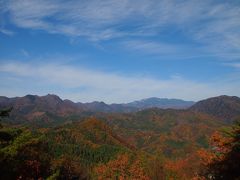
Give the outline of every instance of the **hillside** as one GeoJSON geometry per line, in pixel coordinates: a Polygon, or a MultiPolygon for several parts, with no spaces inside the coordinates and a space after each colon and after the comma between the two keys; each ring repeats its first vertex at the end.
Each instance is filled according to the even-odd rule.
{"type": "Polygon", "coordinates": [[[231,123],[235,120],[234,119],[240,116],[240,98],[235,96],[217,96],[219,97],[215,97],[200,101],[193,105],[190,109],[191,110],[211,115],[216,117],[221,120],[222,120],[227,123],[231,123]]]}
{"type": "Polygon", "coordinates": [[[4,97],[0,97],[0,108],[13,107],[13,111],[11,113],[11,118],[12,122],[21,123],[25,122],[44,123],[49,123],[57,121],[55,120],[61,121],[67,116],[74,114],[77,114],[82,112],[84,110],[74,105],[76,104],[68,100],[63,100],[58,97],[59,96],[49,94],[45,96],[29,95],[27,95],[23,97],[9,98],[4,97]]]}
{"type": "Polygon", "coordinates": [[[131,151],[132,146],[125,141],[119,136],[115,133],[113,133],[112,129],[108,125],[101,121],[94,118],[90,118],[83,121],[79,122],[72,123],[51,129],[50,129],[46,135],[46,140],[52,145],[52,149],[57,156],[61,156],[61,154],[72,153],[71,150],[74,149],[75,155],[81,159],[79,160],[86,165],[91,165],[92,163],[105,162],[109,161],[110,159],[115,157],[117,153],[127,151],[131,151]],[[91,155],[91,153],[96,153],[95,155],[91,155]],[[82,151],[89,151],[83,153],[82,151]],[[60,152],[56,152],[57,149],[60,152]],[[84,154],[87,156],[85,158],[84,154]]]}
{"type": "Polygon", "coordinates": [[[187,151],[191,152],[195,149],[201,147],[208,147],[208,138],[210,134],[224,125],[215,118],[201,113],[196,112],[192,112],[187,110],[165,110],[154,108],[128,114],[121,114],[103,115],[99,115],[98,118],[104,120],[115,129],[115,131],[119,133],[135,146],[142,149],[146,150],[148,152],[153,153],[160,149],[163,151],[166,156],[173,157],[180,157],[186,155],[187,151]]]}
{"type": "Polygon", "coordinates": [[[68,124],[54,128],[42,129],[35,129],[33,130],[21,127],[22,128],[11,127],[7,126],[0,129],[0,141],[1,145],[0,150],[0,164],[1,170],[0,179],[17,179],[21,178],[26,179],[30,179],[34,177],[37,179],[97,179],[102,176],[101,180],[106,178],[115,179],[123,176],[129,179],[147,179],[139,177],[139,174],[135,174],[134,171],[141,172],[143,177],[147,177],[146,172],[141,164],[142,160],[138,156],[136,150],[118,135],[112,131],[111,127],[101,121],[94,118],[90,118],[83,121],[68,124]],[[116,168],[111,168],[107,166],[115,167],[116,168]],[[121,168],[121,172],[117,169],[121,168]],[[110,169],[111,174],[108,173],[110,169]],[[119,167],[119,163],[122,165],[119,167]]]}

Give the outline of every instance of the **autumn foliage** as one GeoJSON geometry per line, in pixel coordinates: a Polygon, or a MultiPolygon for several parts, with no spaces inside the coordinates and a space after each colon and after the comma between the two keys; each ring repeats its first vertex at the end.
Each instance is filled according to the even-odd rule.
{"type": "Polygon", "coordinates": [[[128,115],[122,114],[118,116],[114,115],[108,116],[104,115],[102,119],[91,117],[83,121],[67,123],[61,126],[40,128],[5,126],[0,127],[0,165],[1,169],[0,179],[96,179],[101,180],[110,179],[135,180],[190,179],[198,180],[203,179],[234,179],[239,177],[239,161],[240,163],[239,147],[240,129],[238,124],[224,133],[217,131],[213,133],[220,125],[211,120],[209,116],[186,111],[158,110],[154,109],[152,110],[139,112],[134,115],[128,115]]]}
{"type": "Polygon", "coordinates": [[[221,133],[219,132],[214,133],[212,137],[211,136],[212,147],[211,151],[202,150],[199,152],[201,156],[203,161],[202,161],[205,166],[205,168],[203,172],[203,176],[204,176],[208,179],[236,179],[240,178],[240,128],[240,124],[239,121],[236,125],[229,129],[221,133]]]}
{"type": "Polygon", "coordinates": [[[116,159],[111,161],[106,164],[102,164],[96,167],[95,170],[96,175],[97,179],[101,180],[110,179],[117,179],[121,180],[125,179],[142,180],[148,180],[150,179],[146,174],[141,166],[141,162],[138,160],[131,159],[131,157],[127,154],[120,154],[116,159]]]}

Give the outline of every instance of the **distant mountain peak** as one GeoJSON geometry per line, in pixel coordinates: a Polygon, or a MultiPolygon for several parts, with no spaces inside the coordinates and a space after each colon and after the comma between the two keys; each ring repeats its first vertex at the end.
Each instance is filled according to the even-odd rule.
{"type": "Polygon", "coordinates": [[[35,98],[39,97],[37,95],[33,95],[29,94],[23,97],[30,99],[31,100],[37,99],[35,98]]]}
{"type": "Polygon", "coordinates": [[[60,97],[54,94],[48,94],[44,96],[40,96],[42,97],[46,97],[50,98],[61,99],[60,97]]]}
{"type": "Polygon", "coordinates": [[[150,108],[154,107],[166,109],[166,108],[183,109],[187,108],[193,105],[196,102],[190,101],[186,101],[179,99],[171,99],[165,98],[149,97],[151,98],[147,98],[129,103],[125,104],[127,106],[141,108],[150,108]]]}

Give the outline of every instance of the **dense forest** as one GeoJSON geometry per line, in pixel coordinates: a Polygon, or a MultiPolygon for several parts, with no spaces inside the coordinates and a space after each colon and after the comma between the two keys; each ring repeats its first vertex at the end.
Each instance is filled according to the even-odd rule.
{"type": "MultiPolygon", "coordinates": [[[[240,179],[240,118],[234,113],[234,119],[229,122],[207,113],[190,110],[163,109],[153,108],[130,113],[87,113],[81,112],[84,116],[76,115],[63,117],[60,121],[58,117],[53,121],[48,122],[37,119],[34,121],[17,121],[13,123],[12,117],[17,118],[16,106],[12,108],[2,109],[0,114],[1,118],[0,137],[0,179],[119,179],[141,179],[145,180],[150,179],[156,180],[167,179],[240,179]]],[[[23,117],[22,111],[19,117],[23,117]]],[[[194,105],[194,109],[198,106],[194,105]]]]}

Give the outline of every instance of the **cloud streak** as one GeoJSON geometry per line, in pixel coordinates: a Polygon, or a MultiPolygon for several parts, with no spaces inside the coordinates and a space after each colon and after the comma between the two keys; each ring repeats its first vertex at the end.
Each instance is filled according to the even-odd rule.
{"type": "Polygon", "coordinates": [[[224,65],[232,67],[239,69],[240,69],[240,62],[236,62],[238,63],[225,63],[224,65]]]}
{"type": "Polygon", "coordinates": [[[100,41],[118,38],[150,38],[163,34],[166,29],[173,27],[190,39],[195,43],[199,43],[207,53],[219,54],[219,57],[226,58],[220,54],[224,52],[229,54],[240,53],[240,6],[232,1],[225,2],[221,1],[205,1],[189,0],[185,1],[171,0],[124,0],[120,1],[116,0],[107,0],[103,1],[99,0],[79,1],[75,1],[71,0],[67,1],[58,0],[54,1],[46,0],[8,0],[1,4],[2,9],[4,9],[5,15],[7,12],[9,21],[19,27],[24,28],[42,30],[52,33],[62,34],[73,37],[84,37],[92,41],[100,41]]]}
{"type": "MultiPolygon", "coordinates": [[[[68,65],[50,64],[31,64],[19,63],[13,62],[15,63],[5,63],[0,68],[0,73],[6,76],[10,79],[9,84],[4,86],[5,88],[9,86],[14,86],[14,78],[26,83],[20,90],[18,86],[10,89],[18,89],[18,92],[24,92],[27,94],[32,91],[31,87],[38,86],[42,86],[42,92],[52,92],[53,86],[58,89],[55,93],[59,92],[60,96],[71,99],[75,101],[82,101],[84,102],[98,100],[110,103],[117,102],[128,102],[134,100],[153,96],[162,97],[181,98],[191,100],[197,100],[208,97],[224,94],[234,94],[240,96],[239,92],[235,91],[232,87],[236,88],[236,84],[232,83],[225,86],[218,82],[212,83],[201,83],[175,76],[168,79],[158,79],[142,76],[129,76],[118,74],[102,72],[84,68],[76,68],[68,65]]],[[[4,91],[1,87],[0,92],[4,91]]],[[[4,95],[8,95],[6,91],[4,95]]]]}
{"type": "Polygon", "coordinates": [[[2,28],[0,28],[0,33],[2,33],[9,36],[13,36],[15,33],[12,31],[2,28]]]}

